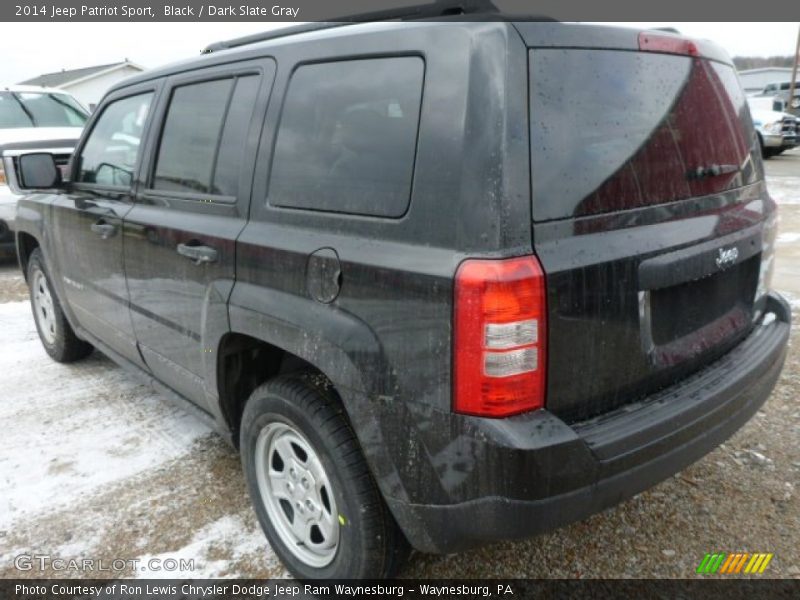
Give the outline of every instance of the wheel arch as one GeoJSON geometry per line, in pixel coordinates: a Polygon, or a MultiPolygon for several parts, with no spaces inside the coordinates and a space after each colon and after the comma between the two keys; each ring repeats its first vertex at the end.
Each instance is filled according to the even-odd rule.
{"type": "MultiPolygon", "coordinates": [[[[246,402],[254,390],[267,381],[279,375],[302,371],[317,375],[321,378],[320,385],[329,382],[333,386],[333,380],[313,364],[279,346],[253,335],[240,332],[228,332],[220,339],[217,354],[216,376],[219,410],[231,434],[231,440],[238,448],[241,420],[246,402]]],[[[339,398],[341,397],[334,385],[334,390],[339,398]]]]}
{"type": "Polygon", "coordinates": [[[30,257],[34,250],[41,247],[41,245],[38,239],[30,233],[23,231],[18,231],[16,237],[16,243],[18,259],[20,267],[23,273],[23,276],[27,282],[27,270],[30,257]]]}

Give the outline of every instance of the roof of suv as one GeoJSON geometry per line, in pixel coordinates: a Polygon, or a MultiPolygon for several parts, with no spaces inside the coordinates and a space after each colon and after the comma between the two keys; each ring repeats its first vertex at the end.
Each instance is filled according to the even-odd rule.
{"type": "MultiPolygon", "coordinates": [[[[244,58],[257,54],[261,50],[280,47],[292,44],[331,39],[356,35],[385,32],[395,28],[401,24],[405,27],[429,27],[443,24],[440,18],[436,21],[390,22],[386,21],[362,23],[338,23],[333,26],[304,29],[287,35],[272,37],[260,41],[232,46],[204,53],[199,56],[187,59],[152,69],[128,78],[113,86],[109,91],[188,70],[230,61],[235,58],[244,58]]],[[[451,21],[454,25],[464,21],[464,17],[451,21]]],[[[209,47],[217,47],[216,43],[209,47]]],[[[293,26],[286,29],[295,29],[293,26]]]]}
{"type": "MultiPolygon", "coordinates": [[[[302,43],[387,32],[401,26],[405,28],[420,28],[446,25],[468,27],[489,23],[514,27],[527,44],[546,47],[599,48],[639,50],[638,37],[642,29],[584,23],[561,23],[548,18],[532,16],[513,16],[490,12],[478,12],[445,17],[403,20],[384,20],[361,22],[312,23],[299,26],[292,26],[232,40],[213,43],[205,48],[201,55],[149,70],[126,79],[112,87],[109,92],[132,85],[190,70],[224,63],[239,59],[257,58],[264,50],[302,43]]],[[[730,59],[724,51],[711,41],[693,39],[704,57],[730,64],[730,59]]],[[[662,29],[651,31],[660,37],[686,38],[680,34],[662,29]]]]}

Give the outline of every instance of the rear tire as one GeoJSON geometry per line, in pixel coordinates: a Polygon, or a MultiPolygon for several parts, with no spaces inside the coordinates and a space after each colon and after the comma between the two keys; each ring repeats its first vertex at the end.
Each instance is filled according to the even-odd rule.
{"type": "Polygon", "coordinates": [[[259,521],[273,549],[293,576],[303,579],[351,579],[392,577],[399,571],[408,555],[409,546],[381,497],[339,400],[329,384],[319,382],[320,377],[309,372],[277,377],[257,388],[247,401],[241,423],[240,442],[243,466],[251,498],[259,521]]]}
{"type": "Polygon", "coordinates": [[[37,247],[30,255],[27,268],[27,278],[33,315],[39,337],[47,353],[57,362],[66,363],[74,362],[86,357],[92,352],[93,348],[90,344],[78,338],[65,316],[50,279],[41,250],[37,247]]]}

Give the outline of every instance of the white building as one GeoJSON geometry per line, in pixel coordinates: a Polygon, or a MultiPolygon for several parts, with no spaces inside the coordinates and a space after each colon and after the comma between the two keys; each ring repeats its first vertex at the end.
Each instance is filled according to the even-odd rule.
{"type": "Polygon", "coordinates": [[[760,92],[770,83],[780,83],[789,82],[791,78],[792,72],[792,68],[772,67],[767,67],[738,71],[743,88],[748,95],[760,92]]]}
{"type": "Polygon", "coordinates": [[[70,70],[62,70],[57,72],[44,74],[20,83],[27,85],[50,87],[63,89],[71,94],[87,107],[93,109],[111,86],[123,79],[144,71],[143,67],[126,59],[122,62],[70,70]]]}

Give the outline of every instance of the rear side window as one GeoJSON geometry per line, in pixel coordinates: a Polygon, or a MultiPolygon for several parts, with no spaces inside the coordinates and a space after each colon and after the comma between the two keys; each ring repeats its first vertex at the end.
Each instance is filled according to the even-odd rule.
{"type": "Polygon", "coordinates": [[[155,167],[152,188],[160,191],[236,196],[238,189],[239,170],[245,148],[245,142],[258,90],[259,80],[257,75],[208,81],[177,87],[173,91],[163,129],[155,167]]]}
{"type": "Polygon", "coordinates": [[[413,174],[425,63],[417,56],[346,61],[302,66],[293,74],[285,100],[274,154],[268,198],[270,204],[276,206],[384,217],[398,217],[404,214],[409,204],[413,174]]]}
{"type": "Polygon", "coordinates": [[[760,165],[745,100],[732,67],[711,60],[653,53],[592,50],[533,49],[530,57],[532,186],[536,221],[616,211],[718,193],[759,179],[760,165]],[[725,165],[724,174],[714,176],[695,174],[714,165],[725,165]]]}

